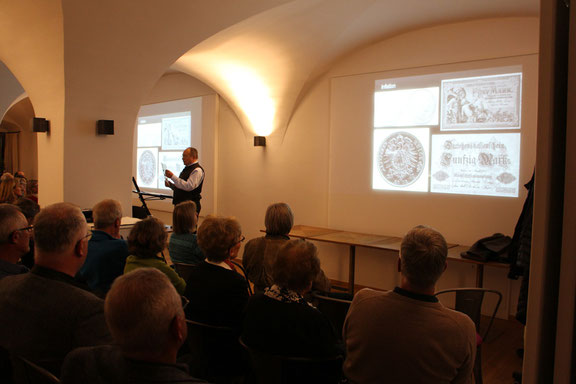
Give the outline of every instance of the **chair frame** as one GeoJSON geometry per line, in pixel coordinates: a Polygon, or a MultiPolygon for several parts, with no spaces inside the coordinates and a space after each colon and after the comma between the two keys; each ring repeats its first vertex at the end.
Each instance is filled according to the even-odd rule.
{"type": "MultiPolygon", "coordinates": [[[[494,319],[502,301],[502,295],[500,291],[484,288],[453,288],[439,291],[435,293],[435,296],[449,293],[453,293],[456,295],[455,310],[464,313],[470,317],[475,324],[476,332],[481,338],[482,342],[485,340],[493,324],[494,319]],[[458,309],[458,297],[459,293],[466,293],[469,292],[474,292],[478,293],[482,292],[482,299],[480,300],[477,317],[458,309]],[[491,315],[489,323],[484,332],[480,334],[480,324],[482,304],[483,304],[486,293],[495,294],[498,298],[497,302],[491,315]]],[[[476,357],[474,363],[473,372],[476,384],[483,384],[482,375],[481,350],[481,344],[477,344],[476,357]]]]}
{"type": "Polygon", "coordinates": [[[318,300],[317,307],[330,321],[340,339],[342,338],[343,328],[344,322],[349,309],[352,302],[351,300],[340,299],[327,296],[317,291],[312,292],[312,296],[314,300],[318,300]],[[334,307],[343,306],[347,305],[346,313],[343,318],[335,318],[334,311],[330,311],[322,310],[323,304],[321,303],[325,303],[334,308],[334,307]]]}

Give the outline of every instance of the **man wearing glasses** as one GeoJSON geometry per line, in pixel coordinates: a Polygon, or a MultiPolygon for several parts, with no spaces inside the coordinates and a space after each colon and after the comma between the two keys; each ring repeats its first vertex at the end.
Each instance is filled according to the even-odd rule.
{"type": "Polygon", "coordinates": [[[23,265],[19,264],[20,258],[28,253],[30,249],[30,239],[32,235],[32,226],[29,226],[25,217],[18,207],[10,204],[0,204],[0,279],[12,275],[16,275],[28,272],[28,268],[23,265]]]}
{"type": "Polygon", "coordinates": [[[103,310],[103,301],[82,287],[74,280],[74,276],[85,261],[89,239],[91,235],[81,210],[76,206],[66,203],[58,203],[45,208],[35,217],[34,228],[35,254],[36,262],[30,273],[14,276],[10,276],[0,280],[0,345],[15,355],[21,356],[44,367],[58,375],[62,361],[68,352],[77,347],[111,343],[111,338],[105,322],[103,310]]]}

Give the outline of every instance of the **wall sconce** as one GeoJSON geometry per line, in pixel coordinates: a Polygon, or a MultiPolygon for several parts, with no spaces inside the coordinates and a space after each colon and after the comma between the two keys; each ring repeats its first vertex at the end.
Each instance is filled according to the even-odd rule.
{"type": "Polygon", "coordinates": [[[50,130],[50,121],[44,118],[40,118],[34,117],[32,121],[32,128],[33,132],[47,132],[47,134],[50,130]]]}
{"type": "Polygon", "coordinates": [[[266,145],[266,137],[264,136],[254,136],[254,146],[261,146],[265,147],[266,145]]]}

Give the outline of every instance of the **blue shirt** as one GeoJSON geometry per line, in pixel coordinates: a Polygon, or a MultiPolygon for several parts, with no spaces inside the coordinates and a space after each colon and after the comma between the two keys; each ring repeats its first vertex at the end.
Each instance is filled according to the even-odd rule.
{"type": "Polygon", "coordinates": [[[76,279],[85,282],[93,292],[103,296],[107,293],[111,285],[116,278],[124,273],[126,259],[129,255],[127,242],[122,239],[116,239],[104,231],[94,230],[93,235],[88,244],[88,250],[87,257],[84,264],[76,275],[76,279]]]}
{"type": "Polygon", "coordinates": [[[197,243],[197,235],[191,233],[181,234],[173,233],[170,238],[168,248],[169,248],[170,260],[174,263],[192,264],[196,265],[202,262],[205,258],[197,243]]]}

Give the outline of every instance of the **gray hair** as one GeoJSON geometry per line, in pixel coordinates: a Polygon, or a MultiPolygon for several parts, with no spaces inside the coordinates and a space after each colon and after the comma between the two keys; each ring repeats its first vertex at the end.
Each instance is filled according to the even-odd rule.
{"type": "Polygon", "coordinates": [[[10,241],[10,237],[13,232],[19,229],[26,227],[28,224],[25,217],[19,208],[11,204],[0,204],[0,243],[6,243],[10,241]]]}
{"type": "Polygon", "coordinates": [[[106,199],[99,202],[93,207],[93,211],[94,225],[95,229],[100,229],[108,227],[114,224],[117,219],[121,219],[123,214],[121,205],[118,201],[111,199],[106,199]]]}
{"type": "Polygon", "coordinates": [[[35,246],[38,250],[46,252],[62,252],[78,241],[80,232],[85,231],[87,226],[85,217],[77,206],[69,203],[56,203],[41,210],[35,218],[34,225],[34,236],[35,246]]]}
{"type": "Polygon", "coordinates": [[[423,226],[417,226],[409,231],[402,240],[400,257],[402,274],[407,278],[410,283],[418,287],[428,287],[435,284],[445,270],[447,255],[447,244],[443,236],[437,231],[429,227],[423,226]]]}
{"type": "Polygon", "coordinates": [[[294,220],[294,216],[288,204],[284,203],[276,203],[269,206],[266,211],[265,220],[266,233],[270,235],[287,235],[293,227],[294,220]]]}
{"type": "Polygon", "coordinates": [[[317,255],[317,249],[315,245],[310,242],[300,239],[294,239],[286,242],[279,250],[275,261],[273,265],[272,275],[274,283],[281,287],[299,292],[309,287],[311,282],[313,282],[320,271],[320,261],[317,255]]]}
{"type": "Polygon", "coordinates": [[[118,277],[114,282],[105,299],[105,318],[111,333],[116,343],[126,352],[148,352],[162,350],[169,340],[170,329],[173,319],[177,316],[184,317],[181,299],[171,282],[165,274],[154,268],[139,268],[129,273],[118,277]]]}

